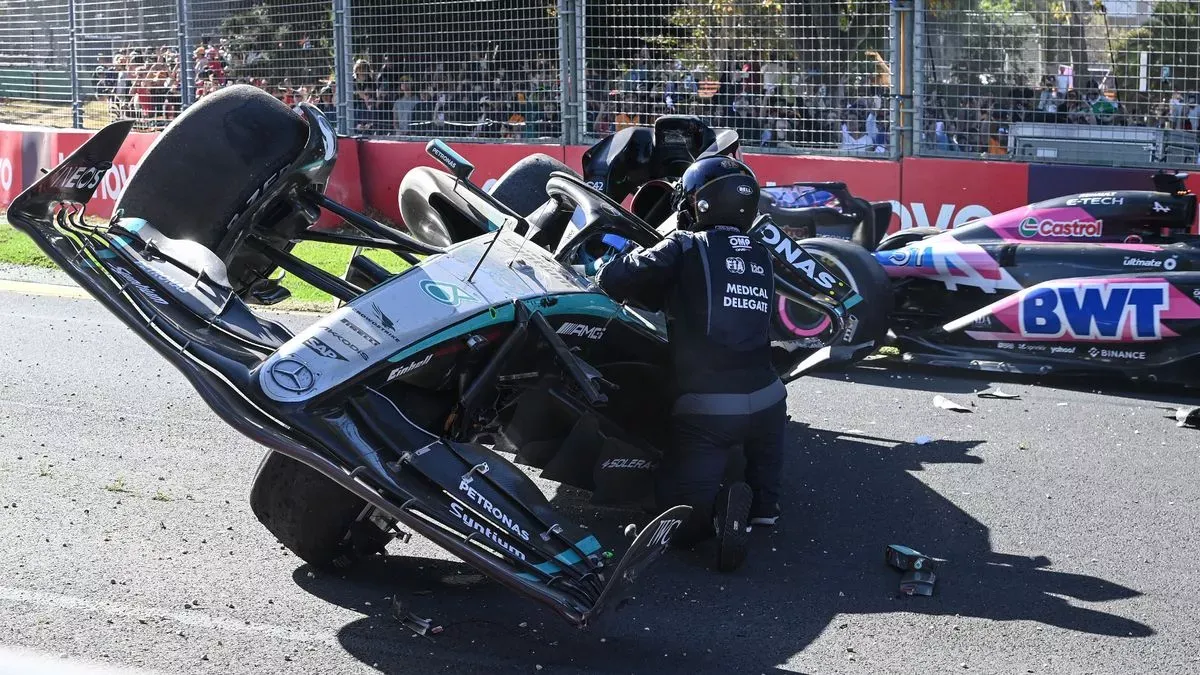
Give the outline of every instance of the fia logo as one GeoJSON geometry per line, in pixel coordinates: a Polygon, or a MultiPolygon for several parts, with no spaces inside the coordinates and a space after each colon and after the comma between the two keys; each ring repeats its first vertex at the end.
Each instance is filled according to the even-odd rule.
{"type": "Polygon", "coordinates": [[[744,235],[731,235],[729,238],[730,246],[736,251],[742,252],[751,250],[751,241],[749,237],[744,235]]]}
{"type": "Polygon", "coordinates": [[[1170,207],[1162,205],[1157,201],[1155,201],[1153,207],[1154,212],[1164,213],[1168,213],[1171,211],[1170,207]]]}
{"type": "Polygon", "coordinates": [[[751,272],[757,275],[764,275],[765,273],[764,267],[756,263],[750,262],[750,268],[751,272]]]}
{"type": "Polygon", "coordinates": [[[727,257],[725,262],[727,271],[731,273],[740,275],[745,273],[745,264],[742,258],[736,257],[727,257]]]}

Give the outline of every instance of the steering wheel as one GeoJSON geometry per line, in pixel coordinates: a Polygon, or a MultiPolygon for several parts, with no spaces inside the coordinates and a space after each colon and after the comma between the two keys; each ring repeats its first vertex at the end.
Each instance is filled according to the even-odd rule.
{"type": "Polygon", "coordinates": [[[547,183],[546,190],[549,196],[576,208],[582,212],[584,223],[574,235],[563,242],[555,253],[556,259],[562,264],[573,267],[589,278],[595,275],[600,261],[610,259],[637,246],[652,247],[664,238],[655,229],[606,195],[575,176],[562,172],[553,172],[547,183]]]}

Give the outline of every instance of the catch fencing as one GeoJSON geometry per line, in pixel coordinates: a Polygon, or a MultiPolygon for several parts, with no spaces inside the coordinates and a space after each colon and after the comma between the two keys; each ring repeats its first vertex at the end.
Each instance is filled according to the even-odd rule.
{"type": "Polygon", "coordinates": [[[133,118],[140,129],[159,129],[209,91],[238,82],[258,85],[286,103],[310,102],[323,109],[343,134],[367,138],[582,144],[631,125],[650,125],[661,114],[692,114],[739,131],[744,148],[758,153],[848,155],[867,157],[937,156],[1046,163],[1175,167],[1197,164],[1200,129],[1200,3],[1141,0],[451,0],[408,3],[373,0],[0,0],[0,122],[94,130],[115,119],[133,118]]]}

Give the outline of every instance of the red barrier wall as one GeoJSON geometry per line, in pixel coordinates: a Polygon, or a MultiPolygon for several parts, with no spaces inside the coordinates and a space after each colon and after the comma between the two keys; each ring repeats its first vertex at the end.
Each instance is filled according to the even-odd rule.
{"type": "MultiPolygon", "coordinates": [[[[401,222],[398,199],[399,185],[407,171],[417,166],[443,167],[425,152],[426,142],[368,141],[359,142],[359,154],[361,162],[362,192],[366,203],[397,223],[401,222]]],[[[557,145],[466,143],[450,142],[451,146],[477,168],[471,180],[480,185],[498,178],[517,161],[531,154],[542,153],[563,160],[563,146],[557,145]]]]}
{"type": "MultiPolygon", "coordinates": [[[[894,214],[888,231],[924,226],[947,228],[1035,201],[1084,189],[1114,189],[1106,184],[1116,181],[1126,189],[1150,189],[1148,170],[1130,178],[1131,171],[1069,166],[1048,167],[1018,163],[905,157],[902,161],[745,153],[745,158],[764,184],[788,184],[799,181],[843,181],[857,195],[874,201],[891,200],[894,214]]],[[[402,222],[398,205],[399,184],[408,170],[416,166],[440,166],[425,153],[425,142],[340,139],[338,159],[327,194],[357,211],[370,206],[396,223],[402,222]]],[[[5,205],[36,179],[40,169],[50,169],[85,140],[91,132],[0,125],[0,206],[5,205]]],[[[580,171],[583,146],[451,142],[453,147],[476,166],[475,180],[485,187],[523,157],[543,152],[580,171]]],[[[107,217],[156,134],[132,133],[88,208],[90,214],[107,217]]],[[[326,213],[321,224],[336,224],[339,219],[326,213]]]]}
{"type": "MultiPolygon", "coordinates": [[[[9,126],[0,128],[0,206],[6,207],[23,189],[34,182],[44,169],[52,169],[90,138],[92,132],[27,128],[9,126]]],[[[87,210],[89,215],[108,218],[142,158],[157,137],[156,133],[135,133],[129,134],[110,170],[96,190],[87,210]]],[[[365,205],[360,177],[359,143],[352,139],[339,139],[339,154],[327,193],[330,197],[355,209],[362,209],[365,205]]],[[[341,220],[330,214],[324,214],[321,224],[337,224],[341,220]]]]}

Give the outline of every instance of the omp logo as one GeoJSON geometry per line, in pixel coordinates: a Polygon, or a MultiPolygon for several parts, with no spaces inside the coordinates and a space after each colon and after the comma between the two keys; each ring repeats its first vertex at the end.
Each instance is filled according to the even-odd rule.
{"type": "Polygon", "coordinates": [[[733,235],[729,237],[729,242],[732,248],[736,251],[742,252],[751,250],[751,241],[749,237],[744,235],[733,235]]]}
{"type": "Polygon", "coordinates": [[[1099,282],[1067,287],[1034,289],[1021,299],[1019,308],[1020,330],[1024,336],[1044,338],[1067,337],[1078,340],[1093,340],[1114,341],[1126,339],[1143,340],[1154,340],[1162,338],[1161,313],[1167,306],[1169,287],[1166,283],[1150,284],[1141,283],[1099,282]]]}
{"type": "Polygon", "coordinates": [[[815,260],[808,256],[802,248],[789,238],[774,224],[769,222],[763,224],[760,228],[763,243],[771,247],[777,252],[783,255],[789,264],[822,287],[826,289],[833,289],[837,279],[825,271],[817,272],[815,260]]]}
{"type": "Polygon", "coordinates": [[[586,337],[593,340],[598,340],[602,338],[605,332],[605,328],[589,326],[582,324],[570,322],[565,322],[557,329],[556,333],[563,335],[586,337]]]}
{"type": "Polygon", "coordinates": [[[656,529],[649,540],[648,545],[656,545],[665,546],[669,544],[671,536],[676,529],[682,524],[682,520],[675,519],[665,520],[659,522],[656,529]]]}
{"type": "Polygon", "coordinates": [[[647,460],[642,459],[620,458],[607,459],[601,464],[601,468],[606,469],[623,469],[646,470],[652,470],[657,467],[657,463],[647,460]]]}
{"type": "Polygon", "coordinates": [[[734,274],[744,274],[746,269],[743,259],[738,257],[728,257],[725,262],[727,271],[734,274]]]}
{"type": "Polygon", "coordinates": [[[428,364],[432,360],[433,353],[431,352],[422,359],[403,366],[398,367],[391,371],[387,379],[388,383],[389,382],[399,377],[412,372],[428,364]]]}
{"type": "Polygon", "coordinates": [[[1083,237],[1094,238],[1102,236],[1103,230],[1103,220],[1091,221],[1082,221],[1077,219],[1072,221],[1056,221],[1048,219],[1039,220],[1033,217],[1028,217],[1019,223],[1019,233],[1026,238],[1038,236],[1051,237],[1083,237]]]}
{"type": "Polygon", "coordinates": [[[475,301],[476,299],[473,295],[456,285],[450,283],[438,282],[431,280],[425,280],[420,283],[421,289],[428,295],[435,300],[444,304],[457,307],[464,301],[475,301]]]}

